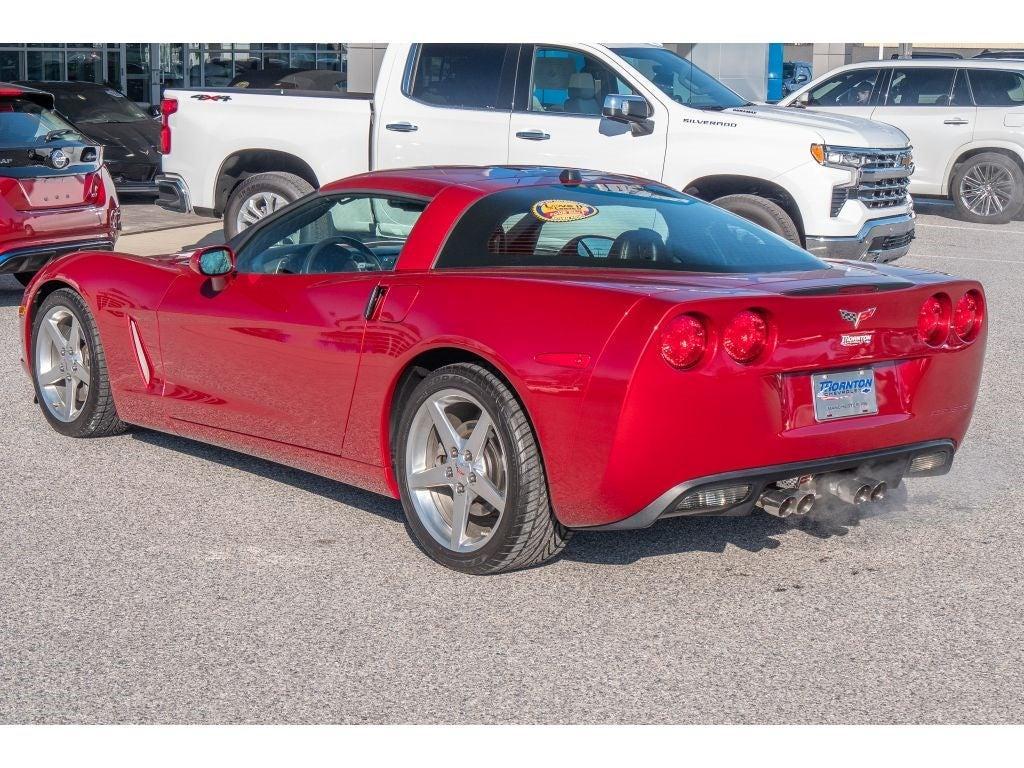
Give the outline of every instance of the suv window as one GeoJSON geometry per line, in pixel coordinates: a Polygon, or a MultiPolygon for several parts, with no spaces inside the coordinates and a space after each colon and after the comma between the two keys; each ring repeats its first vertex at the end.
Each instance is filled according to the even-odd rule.
{"type": "Polygon", "coordinates": [[[949,106],[955,69],[930,67],[894,69],[885,102],[886,106],[949,106]]]}
{"type": "Polygon", "coordinates": [[[1004,70],[969,70],[969,77],[975,103],[979,106],[1021,106],[1024,102],[1024,73],[1020,72],[1004,70]]]}
{"type": "Polygon", "coordinates": [[[580,115],[600,115],[605,97],[610,94],[635,95],[635,91],[600,61],[579,52],[566,49],[546,47],[536,47],[532,67],[529,111],[538,112],[553,112],[580,115]]]}
{"type": "Polygon", "coordinates": [[[426,205],[423,201],[374,195],[319,197],[290,211],[262,229],[243,245],[238,257],[238,271],[251,273],[314,274],[392,270],[412,229],[426,205]]]}
{"type": "Polygon", "coordinates": [[[878,83],[880,74],[880,69],[854,69],[842,73],[822,83],[808,92],[808,105],[820,107],[869,106],[872,102],[872,94],[878,83]]]}
{"type": "Polygon", "coordinates": [[[506,95],[502,86],[510,46],[502,44],[421,44],[416,62],[408,95],[425,103],[440,106],[482,109],[511,109],[511,91],[506,95]]]}

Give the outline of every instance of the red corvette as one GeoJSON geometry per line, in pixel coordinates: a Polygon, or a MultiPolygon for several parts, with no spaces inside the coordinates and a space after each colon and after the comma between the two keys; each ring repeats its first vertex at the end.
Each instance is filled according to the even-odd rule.
{"type": "Polygon", "coordinates": [[[156,258],[98,252],[77,253],[48,264],[28,287],[23,304],[24,361],[45,418],[68,436],[111,435],[135,424],[233,448],[401,499],[413,537],[432,558],[459,571],[486,573],[525,567],[548,559],[564,547],[573,528],[629,529],[678,515],[805,514],[823,497],[870,504],[906,477],[945,473],[969,424],[981,373],[987,323],[982,285],[936,273],[863,263],[825,262],[741,218],[650,181],[574,170],[493,167],[420,169],[369,173],[337,182],[285,208],[225,245],[156,258]]]}

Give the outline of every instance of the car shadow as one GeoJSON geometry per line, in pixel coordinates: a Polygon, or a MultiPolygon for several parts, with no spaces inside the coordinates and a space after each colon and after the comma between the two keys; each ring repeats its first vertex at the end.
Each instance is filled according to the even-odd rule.
{"type": "MultiPolygon", "coordinates": [[[[646,558],[695,552],[722,553],[730,545],[749,552],[774,549],[783,545],[782,537],[794,533],[825,539],[845,535],[869,518],[891,516],[906,508],[906,488],[902,486],[892,491],[885,503],[856,507],[842,503],[822,504],[807,518],[781,519],[759,512],[743,517],[700,517],[667,519],[647,529],[620,532],[578,531],[558,559],[600,565],[627,565],[646,558]]],[[[138,428],[130,433],[133,438],[147,444],[174,451],[287,484],[299,490],[376,515],[396,523],[404,524],[404,513],[399,501],[293,468],[212,445],[169,434],[138,428]]]]}
{"type": "MultiPolygon", "coordinates": [[[[922,215],[930,215],[961,223],[968,223],[961,215],[951,200],[939,198],[924,198],[914,197],[914,205],[916,213],[922,215]]],[[[1013,221],[1024,221],[1024,210],[1014,218],[1013,221]]],[[[1001,225],[983,224],[979,226],[989,226],[996,227],[1001,225]]]]}
{"type": "Polygon", "coordinates": [[[225,244],[226,240],[223,230],[217,230],[206,235],[197,241],[180,249],[182,251],[186,251],[208,246],[225,244]]]}
{"type": "Polygon", "coordinates": [[[20,303],[24,293],[24,289],[18,281],[13,276],[7,275],[0,275],[0,307],[9,307],[16,306],[20,303]]]}
{"type": "Polygon", "coordinates": [[[283,483],[299,490],[320,496],[330,501],[351,506],[395,522],[404,523],[404,515],[400,503],[396,500],[297,469],[249,455],[175,435],[135,427],[130,433],[132,438],[141,442],[201,459],[283,483]]]}

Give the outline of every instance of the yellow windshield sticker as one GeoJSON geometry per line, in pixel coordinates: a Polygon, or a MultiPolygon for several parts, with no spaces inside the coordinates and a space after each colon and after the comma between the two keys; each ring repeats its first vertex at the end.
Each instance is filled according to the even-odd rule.
{"type": "Polygon", "coordinates": [[[578,221],[595,216],[600,211],[594,206],[574,201],[553,199],[555,200],[542,200],[532,206],[531,211],[536,218],[542,221],[560,223],[578,221]]]}

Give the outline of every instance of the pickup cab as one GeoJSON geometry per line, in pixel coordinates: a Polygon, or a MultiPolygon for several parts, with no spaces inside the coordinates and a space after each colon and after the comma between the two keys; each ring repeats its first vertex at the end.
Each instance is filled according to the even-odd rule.
{"type": "Polygon", "coordinates": [[[327,182],[368,170],[433,165],[532,165],[587,168],[654,179],[743,216],[821,256],[890,262],[906,253],[914,236],[914,209],[907,187],[914,165],[907,135],[895,127],[852,116],[786,109],[750,103],[676,53],[655,45],[608,46],[593,44],[439,44],[388,45],[373,95],[277,89],[170,89],[162,102],[160,204],[169,209],[223,217],[228,237],[327,182]]]}

